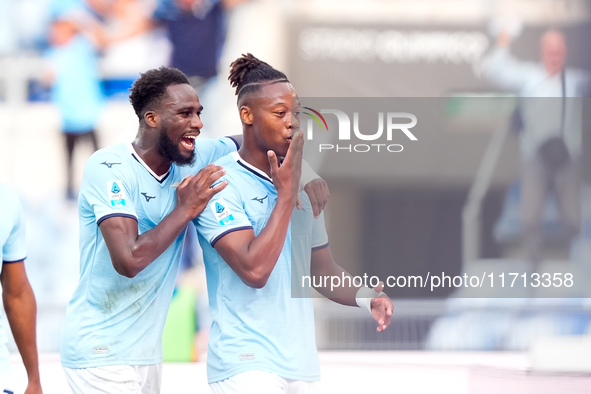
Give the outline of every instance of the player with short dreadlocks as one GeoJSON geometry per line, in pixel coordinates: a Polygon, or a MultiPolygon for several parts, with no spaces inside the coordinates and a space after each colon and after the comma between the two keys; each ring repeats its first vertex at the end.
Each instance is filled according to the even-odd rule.
{"type": "MultiPolygon", "coordinates": [[[[316,251],[325,251],[312,262],[312,270],[324,274],[347,274],[332,260],[322,214],[315,220],[307,193],[298,193],[304,136],[299,130],[299,102],[297,94],[285,75],[248,53],[232,63],[229,79],[237,94],[239,112],[243,128],[243,143],[240,149],[219,160],[216,164],[224,167],[227,187],[212,199],[208,206],[194,221],[204,253],[211,313],[213,318],[208,353],[208,378],[213,394],[305,394],[313,392],[314,382],[320,379],[319,362],[316,348],[312,302],[310,298],[292,298],[291,289],[292,268],[310,267],[310,259],[316,251]],[[302,210],[294,210],[296,195],[302,200],[302,210]]],[[[380,325],[380,331],[389,325],[392,303],[387,297],[371,299],[374,316],[380,325]]],[[[355,306],[356,289],[346,289],[339,293],[329,294],[342,303],[355,306]]],[[[379,297],[378,293],[368,288],[372,297],[379,297]]]]}

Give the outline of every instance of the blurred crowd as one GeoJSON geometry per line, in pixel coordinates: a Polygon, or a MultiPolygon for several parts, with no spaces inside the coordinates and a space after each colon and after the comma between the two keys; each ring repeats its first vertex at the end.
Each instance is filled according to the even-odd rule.
{"type": "Polygon", "coordinates": [[[136,79],[139,72],[162,65],[173,65],[192,77],[196,86],[205,85],[216,73],[226,36],[227,24],[226,11],[246,0],[26,0],[18,3],[7,0],[2,0],[0,4],[6,11],[2,17],[2,33],[0,37],[0,56],[29,50],[39,53],[76,46],[78,54],[82,55],[82,47],[90,47],[85,55],[88,60],[93,54],[100,77],[105,83],[105,94],[110,95],[123,90],[123,85],[136,79]]]}
{"type": "MultiPolygon", "coordinates": [[[[61,116],[61,130],[65,136],[67,159],[67,199],[76,200],[73,162],[74,151],[81,141],[89,140],[94,150],[100,148],[96,130],[106,98],[127,100],[129,88],[141,72],[164,65],[176,67],[186,74],[197,91],[210,119],[217,117],[219,86],[217,76],[227,34],[229,10],[247,0],[50,0],[29,0],[19,4],[6,4],[9,12],[5,14],[6,22],[3,26],[9,30],[0,39],[0,56],[31,51],[43,58],[43,68],[40,80],[33,80],[28,93],[30,101],[53,101],[61,116]],[[21,20],[37,21],[30,26],[17,27],[21,20]],[[26,18],[18,17],[26,13],[26,18]]],[[[211,137],[222,134],[211,127],[207,128],[211,137]]]]}

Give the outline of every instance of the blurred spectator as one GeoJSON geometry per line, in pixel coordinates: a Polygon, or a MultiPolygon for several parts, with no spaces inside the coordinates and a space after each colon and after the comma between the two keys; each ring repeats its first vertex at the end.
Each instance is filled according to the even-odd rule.
{"type": "Polygon", "coordinates": [[[81,13],[74,11],[67,11],[51,23],[49,40],[51,46],[47,53],[48,67],[44,75],[43,79],[46,84],[51,85],[52,101],[58,107],[62,120],[62,130],[65,135],[67,154],[67,199],[75,199],[77,194],[74,189],[72,160],[75,146],[84,140],[89,140],[92,144],[94,150],[98,149],[95,128],[100,116],[103,100],[100,83],[96,53],[92,43],[81,33],[81,13]]]}
{"type": "Polygon", "coordinates": [[[219,137],[216,132],[211,132],[220,118],[219,113],[220,85],[226,83],[224,74],[223,81],[218,81],[217,75],[221,56],[225,44],[227,31],[227,13],[228,9],[244,2],[246,0],[161,0],[153,16],[156,21],[165,28],[172,47],[170,66],[180,69],[188,76],[192,86],[198,91],[200,101],[204,108],[202,119],[207,137],[219,137]]]}
{"type": "Polygon", "coordinates": [[[516,59],[509,53],[510,36],[505,30],[499,34],[496,49],[483,60],[482,67],[483,75],[491,81],[505,88],[516,91],[522,98],[514,122],[520,124],[520,147],[522,158],[522,190],[521,203],[522,231],[529,259],[535,263],[540,262],[543,239],[541,221],[547,195],[552,191],[556,194],[566,235],[571,240],[580,230],[580,180],[579,173],[581,150],[582,122],[582,102],[571,98],[584,96],[589,85],[589,77],[585,72],[565,67],[567,47],[563,34],[555,30],[545,32],[541,40],[541,53],[542,63],[523,62],[516,59]]]}
{"type": "Polygon", "coordinates": [[[217,67],[225,39],[226,31],[223,6],[219,0],[162,0],[154,14],[154,18],[165,25],[172,47],[171,66],[179,69],[187,75],[193,87],[198,90],[217,75],[217,67]]]}
{"type": "Polygon", "coordinates": [[[87,0],[88,5],[98,14],[102,17],[104,22],[94,31],[96,40],[102,51],[100,66],[101,75],[105,82],[105,87],[109,96],[118,92],[122,92],[127,100],[128,89],[141,72],[164,65],[169,61],[170,46],[163,31],[153,30],[153,23],[150,18],[155,5],[153,2],[145,0],[87,0]]]}

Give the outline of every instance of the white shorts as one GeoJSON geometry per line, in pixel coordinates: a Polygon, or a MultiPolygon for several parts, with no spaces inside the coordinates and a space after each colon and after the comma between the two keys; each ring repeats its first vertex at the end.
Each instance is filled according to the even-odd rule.
{"type": "Polygon", "coordinates": [[[72,369],[64,367],[66,378],[73,394],[160,394],[162,364],[137,366],[121,365],[76,369],[72,369]]]}
{"type": "Polygon", "coordinates": [[[10,355],[7,347],[4,343],[4,345],[0,345],[0,394],[13,394],[12,388],[14,383],[10,373],[11,364],[10,363],[10,355]]]}
{"type": "Polygon", "coordinates": [[[237,374],[228,379],[221,381],[209,384],[210,389],[212,394],[313,394],[314,390],[315,382],[302,381],[285,379],[269,372],[254,370],[237,374]]]}

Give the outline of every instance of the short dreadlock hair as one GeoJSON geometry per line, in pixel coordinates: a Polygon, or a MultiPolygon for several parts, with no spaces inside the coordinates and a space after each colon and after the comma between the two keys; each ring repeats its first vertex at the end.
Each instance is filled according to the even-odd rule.
{"type": "Polygon", "coordinates": [[[185,84],[190,84],[187,76],[181,71],[175,68],[167,67],[163,66],[157,69],[152,69],[140,74],[140,77],[134,82],[130,92],[129,100],[133,107],[136,114],[140,120],[142,120],[146,110],[151,106],[160,102],[163,98],[167,97],[167,87],[172,85],[185,84]]]}

